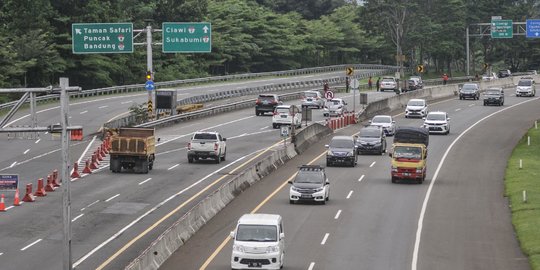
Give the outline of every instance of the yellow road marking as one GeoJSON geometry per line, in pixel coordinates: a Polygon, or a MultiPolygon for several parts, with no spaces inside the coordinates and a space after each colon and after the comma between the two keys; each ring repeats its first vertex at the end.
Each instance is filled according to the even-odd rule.
{"type": "MultiPolygon", "coordinates": [[[[111,262],[141,238],[143,237],[171,216],[187,205],[189,203],[212,187],[229,175],[224,175],[219,178],[191,197],[183,203],[163,217],[157,221],[145,230],[130,241],[119,250],[116,252],[98,267],[97,266],[96,270],[100,270],[107,266],[111,262]]],[[[274,144],[252,158],[233,169],[229,173],[233,173],[258,157],[267,152],[274,147],[283,143],[282,141],[274,144]]]]}
{"type": "MultiPolygon", "coordinates": [[[[297,173],[296,172],[291,176],[269,195],[250,212],[251,214],[255,213],[265,204],[281,190],[284,186],[288,184],[288,181],[290,181],[295,177],[297,173]]],[[[218,247],[210,256],[205,262],[199,269],[200,270],[204,270],[213,260],[221,251],[230,240],[230,237],[226,237],[223,241],[218,247]]],[[[326,154],[326,151],[325,151],[319,155],[309,162],[307,165],[311,165],[312,164],[321,157],[326,154]]]]}

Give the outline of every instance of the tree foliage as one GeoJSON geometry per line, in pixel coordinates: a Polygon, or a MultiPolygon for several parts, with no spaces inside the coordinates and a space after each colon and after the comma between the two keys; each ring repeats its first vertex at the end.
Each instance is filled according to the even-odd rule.
{"type": "MultiPolygon", "coordinates": [[[[212,26],[212,52],[203,54],[162,53],[160,47],[154,46],[153,65],[156,81],[164,81],[226,74],[270,71],[349,63],[361,63],[396,64],[395,54],[405,54],[406,66],[425,65],[429,72],[445,72],[464,71],[466,55],[465,33],[473,24],[489,22],[494,14],[518,22],[540,17],[540,5],[539,1],[477,0],[365,0],[362,5],[350,0],[108,0],[2,0],[0,7],[0,87],[36,87],[56,84],[60,76],[69,77],[71,84],[81,86],[85,89],[143,82],[146,69],[146,49],[138,46],[132,54],[72,54],[71,25],[77,23],[132,22],[135,29],[143,29],[149,24],[158,30],[163,22],[210,22],[212,26]],[[402,52],[396,51],[398,43],[402,52]]],[[[536,69],[540,67],[540,39],[526,39],[522,36],[515,36],[511,39],[492,39],[488,37],[471,37],[470,44],[473,73],[482,72],[481,67],[485,62],[494,67],[516,70],[536,69]]],[[[154,42],[161,42],[161,33],[153,32],[154,42]]],[[[141,43],[145,41],[143,33],[134,42],[141,43]]]]}

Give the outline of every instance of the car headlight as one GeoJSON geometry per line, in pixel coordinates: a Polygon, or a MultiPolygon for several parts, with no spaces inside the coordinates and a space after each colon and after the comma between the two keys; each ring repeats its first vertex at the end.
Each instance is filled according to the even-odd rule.
{"type": "Polygon", "coordinates": [[[393,172],[398,172],[398,168],[397,167],[393,167],[392,165],[391,170],[393,172]]]}
{"type": "Polygon", "coordinates": [[[239,245],[235,244],[234,246],[233,244],[233,250],[239,252],[245,252],[245,248],[241,245],[239,245]]]}
{"type": "Polygon", "coordinates": [[[346,156],[353,156],[354,154],[354,152],[347,152],[346,156]]]}
{"type": "Polygon", "coordinates": [[[277,246],[269,246],[266,248],[266,252],[268,253],[272,253],[279,252],[279,246],[275,245],[277,246]]]}
{"type": "Polygon", "coordinates": [[[291,186],[291,190],[296,191],[298,191],[298,188],[294,186],[291,186]]]}
{"type": "Polygon", "coordinates": [[[423,172],[422,168],[417,168],[416,171],[416,173],[422,173],[423,172]]]}
{"type": "Polygon", "coordinates": [[[324,190],[324,188],[322,187],[318,187],[320,188],[317,188],[313,191],[315,192],[319,192],[324,190]]]}
{"type": "Polygon", "coordinates": [[[327,156],[333,156],[334,155],[332,151],[330,150],[327,151],[327,156]]]}

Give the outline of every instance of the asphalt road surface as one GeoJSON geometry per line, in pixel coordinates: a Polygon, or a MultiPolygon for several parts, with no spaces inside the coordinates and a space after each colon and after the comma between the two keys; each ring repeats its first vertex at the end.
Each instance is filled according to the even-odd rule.
{"type": "MultiPolygon", "coordinates": [[[[430,136],[428,163],[428,176],[424,184],[391,184],[390,179],[390,158],[386,155],[360,156],[358,165],[354,168],[327,167],[327,172],[331,185],[329,204],[324,205],[288,204],[288,182],[301,164],[317,164],[325,166],[324,145],[331,137],[325,139],[240,195],[218,214],[170,258],[160,269],[229,269],[232,244],[228,236],[241,214],[252,212],[281,214],[284,220],[286,253],[284,269],[397,269],[530,269],[527,259],[521,252],[513,231],[508,203],[503,193],[506,162],[514,146],[540,115],[540,102],[538,98],[517,98],[508,94],[504,106],[482,106],[482,101],[450,99],[430,104],[430,109],[449,112],[451,119],[451,134],[430,136]]],[[[404,119],[400,112],[394,112],[398,126],[421,126],[421,119],[404,119]]],[[[334,133],[352,135],[358,131],[359,126],[352,126],[334,133]]]]}

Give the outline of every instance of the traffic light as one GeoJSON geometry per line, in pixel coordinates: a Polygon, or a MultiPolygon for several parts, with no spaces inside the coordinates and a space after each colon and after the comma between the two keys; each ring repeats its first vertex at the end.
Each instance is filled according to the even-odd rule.
{"type": "Polygon", "coordinates": [[[147,81],[152,80],[152,72],[151,71],[147,71],[146,74],[145,78],[146,78],[147,81]]]}

